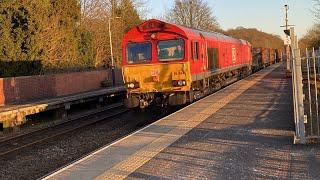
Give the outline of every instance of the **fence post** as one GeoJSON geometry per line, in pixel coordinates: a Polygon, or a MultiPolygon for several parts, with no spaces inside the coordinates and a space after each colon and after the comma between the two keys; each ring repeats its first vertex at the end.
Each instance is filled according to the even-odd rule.
{"type": "Polygon", "coordinates": [[[319,113],[318,98],[318,91],[317,87],[318,89],[317,82],[317,70],[316,65],[317,67],[316,59],[317,59],[314,47],[312,52],[313,60],[313,64],[314,78],[315,90],[314,88],[315,92],[315,96],[316,112],[316,119],[317,125],[318,137],[320,133],[319,122],[319,113]]]}
{"type": "Polygon", "coordinates": [[[307,71],[307,76],[308,84],[307,82],[308,87],[309,107],[309,113],[310,129],[311,129],[310,133],[312,136],[313,132],[313,124],[312,120],[313,122],[312,106],[311,88],[311,84],[310,73],[311,75],[310,68],[311,65],[309,55],[308,48],[306,48],[306,55],[307,71]]]}
{"type": "Polygon", "coordinates": [[[296,129],[296,132],[294,140],[295,145],[296,144],[306,144],[305,126],[304,121],[305,117],[304,112],[303,95],[304,97],[303,91],[301,62],[301,58],[300,51],[298,45],[297,37],[295,34],[294,27],[290,28],[291,41],[292,59],[293,64],[292,68],[293,74],[292,79],[293,77],[293,83],[294,105],[296,129]]]}
{"type": "Polygon", "coordinates": [[[288,74],[292,73],[292,67],[291,69],[292,65],[292,60],[291,62],[292,58],[290,55],[290,46],[288,45],[285,46],[286,56],[286,66],[287,76],[289,76],[288,74]]]}
{"type": "Polygon", "coordinates": [[[320,73],[320,48],[319,46],[318,52],[316,56],[317,56],[317,61],[318,73],[320,73]]]}

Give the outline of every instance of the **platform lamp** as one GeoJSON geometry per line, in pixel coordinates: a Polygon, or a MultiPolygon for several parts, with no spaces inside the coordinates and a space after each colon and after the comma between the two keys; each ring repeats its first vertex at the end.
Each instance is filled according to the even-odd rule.
{"type": "Polygon", "coordinates": [[[113,54],[112,38],[111,25],[111,20],[114,19],[121,19],[121,17],[110,17],[108,23],[109,21],[109,35],[110,45],[111,61],[111,66],[112,70],[111,68],[112,74],[112,85],[115,86],[115,64],[113,54]]]}

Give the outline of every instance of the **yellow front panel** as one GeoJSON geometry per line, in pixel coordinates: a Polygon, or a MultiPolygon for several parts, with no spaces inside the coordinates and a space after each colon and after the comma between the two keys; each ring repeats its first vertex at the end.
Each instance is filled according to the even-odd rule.
{"type": "Polygon", "coordinates": [[[128,92],[133,93],[138,93],[143,92],[141,93],[152,92],[159,92],[182,91],[189,91],[191,86],[191,78],[190,67],[189,63],[168,63],[166,64],[145,64],[127,65],[123,67],[123,74],[125,83],[139,82],[140,88],[136,89],[128,89],[128,92]],[[173,87],[172,80],[184,80],[187,82],[186,86],[180,87],[173,87]]]}

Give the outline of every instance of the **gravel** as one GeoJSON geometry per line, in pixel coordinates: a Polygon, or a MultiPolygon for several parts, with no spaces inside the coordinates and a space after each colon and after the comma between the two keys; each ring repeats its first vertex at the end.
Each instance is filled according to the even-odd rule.
{"type": "Polygon", "coordinates": [[[77,131],[63,135],[58,139],[23,149],[23,151],[18,151],[0,158],[0,179],[4,180],[7,179],[35,179],[40,178],[47,174],[56,170],[112,142],[137,130],[171,113],[177,110],[179,108],[172,108],[167,112],[165,113],[158,110],[151,109],[144,112],[131,111],[91,126],[86,129],[77,130],[77,131]]]}

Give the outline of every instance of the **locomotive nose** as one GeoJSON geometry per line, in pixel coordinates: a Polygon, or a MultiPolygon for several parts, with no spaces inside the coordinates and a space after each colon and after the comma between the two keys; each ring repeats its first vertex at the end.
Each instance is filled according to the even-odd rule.
{"type": "Polygon", "coordinates": [[[181,91],[187,91],[190,84],[189,82],[192,77],[188,77],[189,71],[188,65],[183,63],[165,63],[167,64],[161,63],[163,64],[143,65],[134,65],[128,66],[124,68],[124,78],[127,89],[131,92],[147,93],[148,92],[158,92],[181,91]]]}

